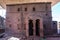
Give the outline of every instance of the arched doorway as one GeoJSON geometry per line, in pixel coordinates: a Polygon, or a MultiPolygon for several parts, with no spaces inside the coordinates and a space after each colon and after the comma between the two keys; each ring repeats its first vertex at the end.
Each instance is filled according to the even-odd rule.
{"type": "Polygon", "coordinates": [[[29,20],[29,36],[32,36],[33,34],[33,20],[29,20]]]}
{"type": "Polygon", "coordinates": [[[36,36],[39,36],[40,35],[39,30],[40,32],[40,20],[38,18],[36,21],[36,25],[35,23],[36,27],[36,36]]]}

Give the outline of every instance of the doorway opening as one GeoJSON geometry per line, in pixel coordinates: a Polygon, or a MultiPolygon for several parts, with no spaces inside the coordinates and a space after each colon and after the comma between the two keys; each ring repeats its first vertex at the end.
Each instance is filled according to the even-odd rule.
{"type": "Polygon", "coordinates": [[[33,20],[29,20],[29,36],[32,36],[33,34],[33,20]]]}
{"type": "Polygon", "coordinates": [[[39,30],[40,32],[40,27],[39,29],[40,25],[40,20],[38,18],[36,21],[36,25],[35,23],[36,27],[36,36],[39,36],[40,35],[39,30]]]}

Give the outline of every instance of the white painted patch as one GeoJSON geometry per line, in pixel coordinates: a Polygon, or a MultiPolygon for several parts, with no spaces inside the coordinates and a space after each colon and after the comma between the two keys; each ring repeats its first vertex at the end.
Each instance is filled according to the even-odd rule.
{"type": "Polygon", "coordinates": [[[19,40],[21,39],[14,37],[12,37],[7,40],[19,40]]]}

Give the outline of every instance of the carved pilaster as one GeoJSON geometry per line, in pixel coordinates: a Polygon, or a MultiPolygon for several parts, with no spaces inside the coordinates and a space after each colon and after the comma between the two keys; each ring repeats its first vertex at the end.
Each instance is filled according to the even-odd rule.
{"type": "Polygon", "coordinates": [[[40,37],[43,37],[43,19],[41,17],[40,22],[40,37]]]}

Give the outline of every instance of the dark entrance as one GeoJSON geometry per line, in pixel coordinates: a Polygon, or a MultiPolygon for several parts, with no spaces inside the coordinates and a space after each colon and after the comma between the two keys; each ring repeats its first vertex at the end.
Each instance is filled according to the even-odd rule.
{"type": "Polygon", "coordinates": [[[40,29],[39,31],[40,24],[40,20],[38,18],[36,21],[36,35],[39,36],[40,35],[39,33],[40,29]]]}
{"type": "Polygon", "coordinates": [[[33,34],[33,20],[29,20],[29,36],[32,36],[33,34]]]}

